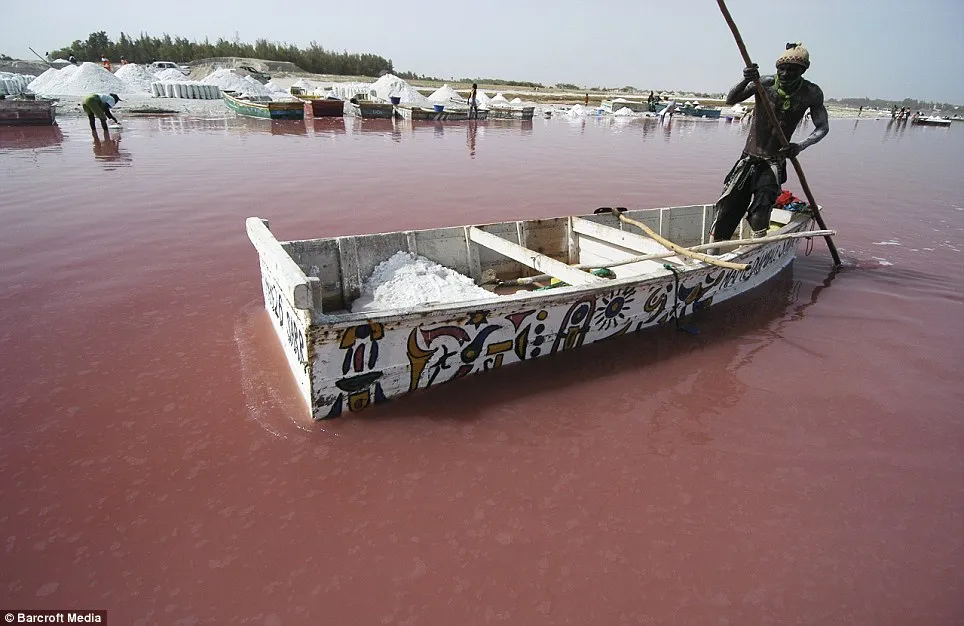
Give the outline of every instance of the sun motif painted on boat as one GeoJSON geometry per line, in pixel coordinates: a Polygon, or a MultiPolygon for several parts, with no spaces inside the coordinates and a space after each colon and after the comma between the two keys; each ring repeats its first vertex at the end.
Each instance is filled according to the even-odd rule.
{"type": "Polygon", "coordinates": [[[602,297],[602,306],[596,311],[593,323],[597,329],[604,331],[616,326],[626,319],[626,313],[630,308],[630,303],[634,301],[635,287],[626,287],[620,290],[611,292],[607,295],[602,297]]]}

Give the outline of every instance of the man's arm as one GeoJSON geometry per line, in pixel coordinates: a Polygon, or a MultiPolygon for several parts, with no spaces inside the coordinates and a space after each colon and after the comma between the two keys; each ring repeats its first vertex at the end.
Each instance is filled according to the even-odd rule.
{"type": "Polygon", "coordinates": [[[803,141],[798,144],[799,150],[802,150],[822,140],[829,133],[828,113],[824,104],[824,99],[822,91],[819,87],[815,87],[814,103],[810,107],[811,116],[815,126],[813,132],[803,141]]]}
{"type": "Polygon", "coordinates": [[[746,100],[754,94],[756,89],[756,81],[760,80],[758,65],[754,64],[746,68],[743,71],[744,76],[743,80],[736,84],[728,93],[726,99],[726,103],[731,106],[739,102],[746,100]]]}

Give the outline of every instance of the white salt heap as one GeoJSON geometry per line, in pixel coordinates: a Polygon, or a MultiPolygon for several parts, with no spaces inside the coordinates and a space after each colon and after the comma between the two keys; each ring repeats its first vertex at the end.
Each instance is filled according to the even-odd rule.
{"type": "Polygon", "coordinates": [[[273,82],[269,82],[264,85],[264,88],[273,94],[279,93],[282,94],[290,95],[287,90],[286,90],[273,82]]]}
{"type": "Polygon", "coordinates": [[[508,103],[511,104],[516,105],[520,105],[523,103],[522,102],[521,98],[517,97],[515,98],[508,103]]]}
{"type": "Polygon", "coordinates": [[[116,76],[99,65],[85,61],[80,67],[69,65],[60,70],[49,70],[33,81],[28,87],[34,92],[43,95],[84,95],[96,93],[100,94],[113,93],[122,94],[139,93],[116,76]]]}
{"type": "Polygon", "coordinates": [[[202,80],[201,82],[205,84],[216,85],[222,90],[236,91],[241,94],[263,96],[268,96],[272,93],[257,81],[249,76],[242,76],[229,69],[222,68],[217,70],[202,80]]]}
{"type": "Polygon", "coordinates": [[[418,106],[428,107],[432,105],[431,101],[420,93],[404,80],[392,74],[386,74],[371,85],[371,91],[374,92],[377,98],[382,100],[387,101],[392,97],[399,97],[402,103],[418,106]]]}
{"type": "Polygon", "coordinates": [[[427,98],[433,102],[442,103],[444,104],[453,101],[464,103],[467,101],[467,97],[464,97],[455,90],[446,84],[439,88],[427,98]]]}
{"type": "Polygon", "coordinates": [[[492,99],[491,97],[490,103],[496,105],[503,105],[508,104],[508,100],[507,100],[500,91],[492,99]]]}
{"type": "Polygon", "coordinates": [[[140,91],[149,92],[151,89],[151,84],[157,80],[154,74],[144,67],[138,64],[129,63],[125,65],[121,65],[114,75],[130,86],[131,91],[140,91]]]}
{"type": "Polygon", "coordinates": [[[292,87],[304,89],[305,91],[309,92],[315,89],[316,85],[310,81],[302,78],[292,84],[292,87]]]}
{"type": "Polygon", "coordinates": [[[188,80],[188,77],[178,70],[173,68],[166,68],[156,73],[155,76],[156,80],[167,82],[182,82],[188,80]]]}
{"type": "Polygon", "coordinates": [[[590,114],[591,110],[586,108],[582,105],[576,104],[566,113],[571,117],[581,116],[590,114]]]}
{"type": "Polygon", "coordinates": [[[446,303],[495,298],[499,296],[476,285],[472,279],[423,257],[401,251],[377,266],[362,288],[360,297],[352,304],[351,311],[356,312],[415,307],[435,303],[446,303]]]}
{"type": "Polygon", "coordinates": [[[630,108],[626,107],[622,107],[617,110],[613,115],[619,117],[630,117],[636,115],[630,108]]]}
{"type": "Polygon", "coordinates": [[[482,90],[477,90],[476,97],[477,107],[481,109],[485,109],[489,108],[491,100],[482,90]]]}

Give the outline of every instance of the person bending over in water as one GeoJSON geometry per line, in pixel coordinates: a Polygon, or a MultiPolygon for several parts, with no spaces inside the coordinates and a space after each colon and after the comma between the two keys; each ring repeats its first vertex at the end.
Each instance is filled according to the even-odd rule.
{"type": "MultiPolygon", "coordinates": [[[[754,237],[765,236],[769,227],[770,215],[783,183],[787,180],[785,159],[794,157],[801,151],[823,139],[829,131],[828,117],[822,90],[815,84],[804,79],[802,75],[810,66],[809,52],[801,43],[787,44],[787,49],[776,61],[777,75],[761,77],[756,64],[743,70],[744,78],[729,91],[725,102],[731,106],[755,94],[754,112],[762,106],[756,91],[757,80],[762,85],[765,95],[773,105],[779,125],[788,141],[807,112],[811,114],[815,129],[805,140],[782,148],[779,136],[765,111],[758,112],[753,116],[743,153],[725,178],[723,191],[715,206],[715,218],[710,230],[711,242],[730,240],[745,213],[754,237]]],[[[708,254],[718,254],[720,249],[710,249],[708,254]]]]}
{"type": "Polygon", "coordinates": [[[118,94],[107,94],[103,95],[91,94],[84,98],[82,105],[83,110],[88,116],[90,126],[95,139],[97,138],[95,123],[95,117],[99,118],[106,138],[110,138],[107,123],[108,117],[120,126],[120,122],[112,115],[111,110],[120,100],[118,94]]]}

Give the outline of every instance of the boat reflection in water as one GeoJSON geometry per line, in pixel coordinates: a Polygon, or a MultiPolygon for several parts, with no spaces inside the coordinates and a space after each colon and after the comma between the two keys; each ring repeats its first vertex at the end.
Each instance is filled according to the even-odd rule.
{"type": "Polygon", "coordinates": [[[318,118],[306,118],[306,125],[308,125],[314,136],[332,137],[346,134],[346,125],[344,117],[320,117],[318,118]]]}
{"type": "Polygon", "coordinates": [[[64,137],[60,125],[54,124],[53,125],[19,126],[0,126],[0,150],[32,150],[53,148],[59,151],[64,137]]]}

